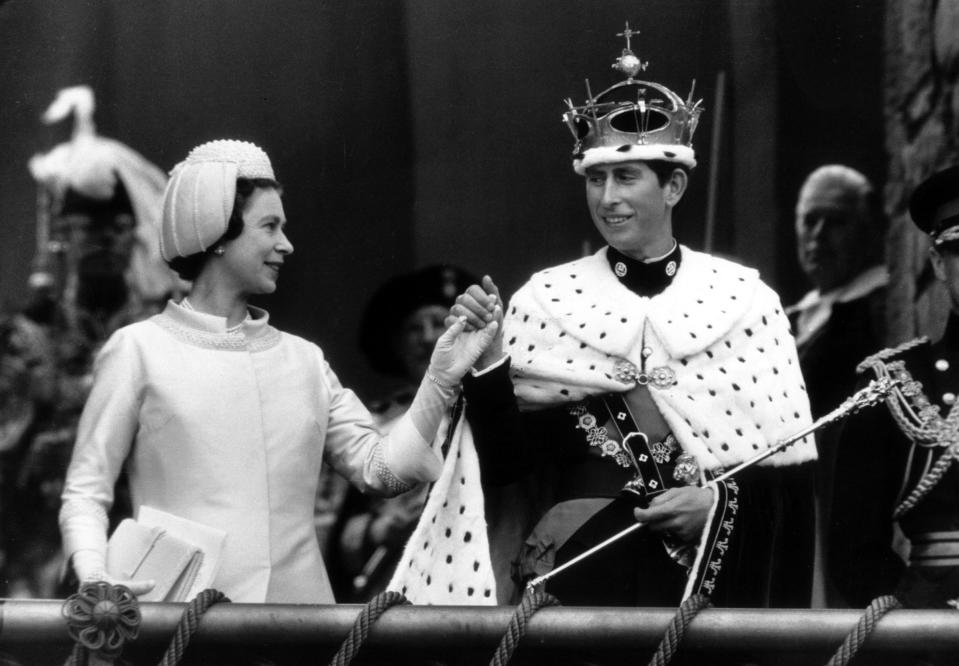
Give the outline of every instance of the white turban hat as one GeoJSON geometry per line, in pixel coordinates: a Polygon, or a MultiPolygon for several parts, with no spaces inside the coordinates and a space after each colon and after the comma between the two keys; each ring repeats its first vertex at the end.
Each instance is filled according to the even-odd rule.
{"type": "Polygon", "coordinates": [[[235,203],[237,178],[276,180],[268,155],[262,149],[250,142],[231,140],[214,140],[193,148],[185,160],[173,167],[164,193],[160,248],[161,256],[167,261],[177,257],[184,257],[207,251],[225,232],[235,203]]]}

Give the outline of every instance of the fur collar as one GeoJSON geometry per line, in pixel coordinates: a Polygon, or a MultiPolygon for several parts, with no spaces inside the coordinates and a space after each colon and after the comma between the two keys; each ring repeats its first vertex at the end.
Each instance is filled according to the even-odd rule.
{"type": "MultiPolygon", "coordinates": [[[[504,330],[505,349],[512,357],[512,374],[517,395],[524,408],[544,407],[582,399],[586,396],[633,389],[636,383],[617,378],[617,365],[625,359],[638,369],[643,365],[643,347],[649,352],[645,368],[670,368],[676,375],[676,384],[665,389],[650,388],[652,397],[677,438],[708,470],[734,465],[812,423],[808,403],[789,326],[775,293],[759,280],[757,271],[683,247],[683,261],[672,284],[655,297],[640,297],[623,286],[611,272],[603,249],[591,256],[539,272],[511,300],[504,330]]],[[[815,447],[809,437],[766,461],[775,466],[815,459],[815,447]]]]}

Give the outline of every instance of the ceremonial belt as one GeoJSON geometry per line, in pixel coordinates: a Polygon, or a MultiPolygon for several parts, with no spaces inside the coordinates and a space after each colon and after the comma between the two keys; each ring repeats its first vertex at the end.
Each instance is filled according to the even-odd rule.
{"type": "Polygon", "coordinates": [[[927,567],[959,566],[959,531],[938,531],[918,534],[910,537],[911,546],[910,553],[910,564],[914,566],[927,567]]]}
{"type": "Polygon", "coordinates": [[[623,489],[646,501],[670,488],[695,482],[698,478],[698,468],[690,471],[690,465],[696,466],[693,458],[683,453],[682,449],[675,437],[670,432],[660,441],[651,443],[647,435],[640,430],[633,417],[623,394],[607,394],[602,400],[605,407],[621,436],[622,446],[633,465],[636,475],[623,489]]]}

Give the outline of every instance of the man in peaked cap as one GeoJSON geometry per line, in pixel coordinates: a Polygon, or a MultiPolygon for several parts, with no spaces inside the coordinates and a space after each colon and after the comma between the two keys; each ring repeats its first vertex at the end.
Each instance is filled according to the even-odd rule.
{"type": "MultiPolygon", "coordinates": [[[[812,544],[811,489],[796,497],[786,495],[817,454],[808,439],[725,481],[709,482],[719,474],[810,424],[809,408],[788,323],[776,295],[748,268],[689,249],[674,240],[672,211],[682,198],[696,160],[691,141],[700,109],[661,85],[632,78],[645,66],[629,48],[627,27],[627,48],[616,64],[627,78],[564,115],[575,139],[573,166],[585,178],[587,203],[594,224],[608,244],[597,254],[538,272],[514,295],[505,313],[505,331],[465,379],[466,416],[472,429],[488,507],[499,503],[501,485],[521,495],[501,515],[488,514],[490,554],[443,531],[447,514],[457,511],[456,503],[432,496],[420,526],[441,526],[414,535],[397,572],[407,595],[432,595],[449,541],[479,564],[489,557],[498,573],[496,588],[499,603],[514,603],[523,586],[640,520],[645,526],[548,580],[544,588],[569,605],[675,605],[692,594],[703,593],[720,606],[806,605],[812,544]],[[421,572],[433,571],[432,586],[417,585],[421,572]]],[[[488,277],[459,297],[450,315],[465,316],[477,327],[504,317],[496,286],[488,277]]],[[[469,475],[453,471],[454,488],[471,483],[469,475]]]]}
{"type": "Polygon", "coordinates": [[[888,376],[901,382],[883,406],[867,410],[847,422],[841,431],[831,532],[830,565],[834,583],[853,606],[864,606],[880,595],[895,594],[907,608],[959,608],[959,473],[953,461],[959,453],[959,410],[954,409],[959,389],[959,166],[949,167],[918,185],[909,204],[913,222],[931,239],[930,258],[936,278],[944,283],[950,297],[951,309],[943,336],[935,342],[922,337],[868,357],[858,366],[865,379],[888,376]],[[892,547],[895,521],[911,545],[906,563],[892,547]]]}

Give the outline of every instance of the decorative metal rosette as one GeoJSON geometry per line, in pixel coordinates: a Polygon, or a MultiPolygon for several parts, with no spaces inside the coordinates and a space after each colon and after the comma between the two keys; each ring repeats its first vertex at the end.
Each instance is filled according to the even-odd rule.
{"type": "Polygon", "coordinates": [[[597,420],[595,416],[589,413],[584,413],[578,417],[578,421],[579,427],[588,430],[597,427],[597,420]]]}
{"type": "Polygon", "coordinates": [[[67,623],[67,630],[72,639],[87,649],[106,655],[117,655],[121,652],[126,641],[137,639],[141,616],[136,596],[124,585],[113,585],[104,581],[85,582],[78,592],[65,599],[61,612],[67,623]]]}
{"type": "Polygon", "coordinates": [[[629,361],[625,359],[620,359],[615,362],[613,370],[614,372],[614,378],[621,383],[628,384],[638,380],[639,373],[636,367],[629,361]]]}
{"type": "Polygon", "coordinates": [[[613,376],[618,382],[626,384],[635,383],[642,386],[649,385],[659,389],[668,388],[676,384],[676,372],[667,366],[662,366],[651,369],[648,373],[637,369],[634,364],[625,359],[620,359],[615,362],[613,369],[613,376]]]}
{"type": "Polygon", "coordinates": [[[684,453],[677,457],[673,472],[673,478],[687,485],[694,485],[698,482],[700,474],[700,470],[695,457],[688,453],[684,453]]]}
{"type": "Polygon", "coordinates": [[[599,447],[603,455],[615,457],[622,450],[619,444],[614,440],[607,439],[607,440],[599,445],[599,447]]]}
{"type": "Polygon", "coordinates": [[[665,366],[661,366],[652,369],[649,373],[649,383],[655,387],[661,389],[668,388],[676,384],[676,373],[670,368],[665,366]]]}

